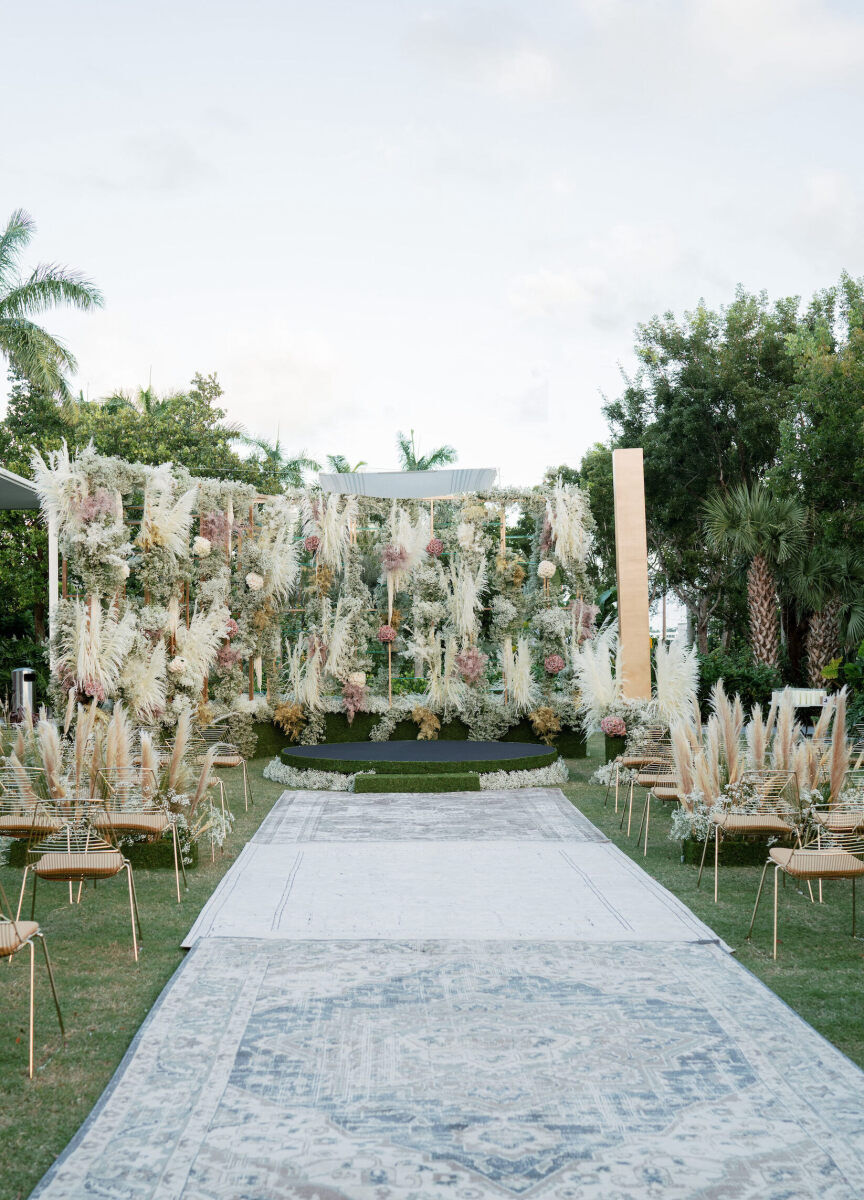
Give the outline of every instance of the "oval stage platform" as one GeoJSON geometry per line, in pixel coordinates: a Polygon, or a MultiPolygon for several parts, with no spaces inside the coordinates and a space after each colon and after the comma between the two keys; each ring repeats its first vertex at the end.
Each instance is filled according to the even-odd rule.
{"type": "Polygon", "coordinates": [[[550,765],[558,759],[558,751],[553,747],[532,743],[499,741],[475,741],[442,739],[377,742],[351,742],[287,747],[282,750],[283,761],[294,768],[351,774],[362,771],[396,775],[433,773],[437,774],[535,769],[550,765]]]}

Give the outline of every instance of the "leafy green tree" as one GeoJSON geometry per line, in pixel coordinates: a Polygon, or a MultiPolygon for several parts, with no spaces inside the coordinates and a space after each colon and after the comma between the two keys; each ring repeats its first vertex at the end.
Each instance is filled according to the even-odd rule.
{"type": "Polygon", "coordinates": [[[743,483],[725,494],[715,493],[703,502],[702,509],[708,534],[716,549],[749,561],[747,577],[751,648],[756,663],[776,667],[779,657],[779,638],[776,569],[803,551],[806,535],[806,511],[793,499],[779,496],[757,482],[749,486],[743,483]]]}
{"type": "Polygon", "coordinates": [[[360,460],[352,466],[346,456],[339,454],[326,456],[328,466],[333,473],[354,473],[359,471],[364,467],[368,465],[365,460],[360,460]]]}
{"type": "Polygon", "coordinates": [[[856,645],[864,639],[864,558],[850,546],[839,546],[814,542],[807,551],[792,560],[785,574],[787,585],[807,621],[807,674],[810,687],[823,686],[823,670],[829,662],[840,654],[843,648],[856,645]]]}
{"type": "Polygon", "coordinates": [[[454,447],[447,444],[441,446],[423,456],[418,455],[416,446],[414,430],[411,429],[409,438],[400,431],[397,435],[397,447],[399,455],[401,469],[405,471],[424,471],[454,463],[457,458],[457,453],[454,447]]]}
{"type": "Polygon", "coordinates": [[[635,348],[640,367],[634,378],[626,378],[623,393],[603,407],[611,428],[613,447],[641,446],[644,450],[649,545],[654,562],[667,587],[685,603],[693,619],[700,647],[707,650],[709,626],[722,614],[731,620],[737,608],[723,597],[728,574],[722,553],[707,551],[702,528],[702,502],[708,494],[754,483],[779,461],[781,429],[793,410],[795,369],[786,343],[799,329],[797,298],[787,298],[770,305],[765,294],[753,295],[739,289],[732,304],[715,311],[702,304],[679,319],[669,312],[637,327],[635,348]]]}
{"type": "Polygon", "coordinates": [[[51,309],[68,305],[87,312],[101,306],[104,298],[94,284],[78,272],[53,264],[39,264],[25,277],[20,274],[20,257],[34,236],[35,224],[27,213],[20,209],[13,212],[0,236],[0,352],[6,359],[11,370],[45,392],[68,396],[66,374],[76,369],[76,359],[62,343],[33,319],[51,309]]]}
{"type": "Polygon", "coordinates": [[[292,456],[286,454],[277,434],[276,441],[245,435],[240,435],[238,440],[257,451],[249,461],[258,464],[264,474],[278,481],[280,491],[282,487],[302,487],[304,483],[304,472],[320,470],[320,464],[302,451],[292,456]]]}

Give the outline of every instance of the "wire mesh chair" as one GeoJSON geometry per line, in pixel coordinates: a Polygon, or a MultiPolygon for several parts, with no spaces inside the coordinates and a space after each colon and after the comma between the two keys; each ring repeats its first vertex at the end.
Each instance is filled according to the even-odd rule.
{"type": "Polygon", "coordinates": [[[93,828],[119,848],[119,840],[124,837],[134,836],[150,843],[160,840],[169,830],[172,841],[177,902],[181,903],[180,876],[182,871],[184,888],[189,889],[177,830],[176,815],[159,806],[155,801],[158,784],[155,772],[132,768],[103,768],[99,774],[101,797],[88,800],[88,818],[93,828]]]}
{"type": "Polygon", "coordinates": [[[27,946],[30,952],[29,975],[29,1078],[34,1078],[35,1000],[35,940],[38,939],[42,946],[49,981],[62,1038],[65,1045],[65,1029],[46,941],[38,923],[34,921],[21,921],[11,916],[11,911],[5,891],[0,883],[0,959],[11,959],[27,946]]]}
{"type": "Polygon", "coordinates": [[[773,922],[773,959],[777,959],[778,929],[778,881],[780,873],[807,882],[812,894],[812,881],[850,879],[852,887],[852,937],[856,937],[856,879],[864,875],[864,830],[842,832],[821,829],[812,831],[807,842],[792,848],[772,848],[763,870],[746,940],[751,938],[768,868],[773,865],[775,869],[773,922]]]}
{"type": "Polygon", "coordinates": [[[630,837],[635,786],[651,789],[661,771],[670,775],[674,774],[673,752],[667,733],[660,738],[646,744],[641,763],[631,768],[636,772],[631,777],[627,802],[623,805],[619,829],[623,829],[625,816],[627,821],[627,836],[630,837]]]}
{"type": "MultiPolygon", "coordinates": [[[[723,834],[746,836],[771,836],[792,838],[800,841],[799,829],[801,822],[800,800],[797,777],[794,772],[765,769],[745,771],[740,783],[750,785],[753,791],[752,799],[740,808],[722,807],[716,803],[709,812],[709,819],[713,826],[715,848],[714,881],[714,903],[718,901],[719,879],[719,849],[723,834]]],[[[696,887],[701,885],[707,850],[712,831],[710,827],[706,834],[696,887]]]]}
{"type": "Polygon", "coordinates": [[[0,766],[0,786],[3,790],[0,794],[0,836],[29,843],[57,830],[62,822],[47,797],[44,771],[36,768],[0,766]]]}
{"type": "Polygon", "coordinates": [[[664,803],[679,803],[681,798],[681,784],[674,765],[674,760],[670,752],[669,757],[649,763],[643,766],[636,780],[638,785],[646,788],[646,796],[636,840],[638,845],[644,828],[644,836],[643,857],[647,856],[648,839],[650,818],[650,805],[652,797],[664,803]]]}
{"type": "Polygon", "coordinates": [[[134,958],[137,963],[139,940],[143,940],[131,865],[117,847],[103,837],[85,817],[76,817],[64,821],[60,829],[44,838],[30,848],[30,855],[36,859],[25,866],[16,918],[20,918],[28,877],[32,874],[33,882],[31,909],[31,920],[35,914],[36,887],[39,879],[52,882],[79,883],[111,878],[125,871],[127,875],[132,929],[134,958]]]}
{"type": "MultiPolygon", "coordinates": [[[[651,726],[646,728],[638,746],[633,748],[632,752],[618,755],[615,760],[615,805],[614,810],[617,815],[619,797],[620,775],[622,770],[634,771],[654,761],[652,749],[655,745],[661,744],[666,733],[662,726],[651,726]]],[[[604,799],[604,807],[606,806],[612,783],[610,778],[604,799]]],[[[630,784],[633,780],[631,775],[630,784]]],[[[630,791],[632,796],[632,785],[630,791]]]]}
{"type": "Polygon", "coordinates": [[[202,727],[197,732],[203,744],[209,749],[212,745],[218,751],[212,765],[218,769],[242,768],[244,794],[244,811],[248,811],[249,805],[254,803],[249,780],[246,761],[235,744],[226,739],[227,728],[218,722],[202,727]]]}

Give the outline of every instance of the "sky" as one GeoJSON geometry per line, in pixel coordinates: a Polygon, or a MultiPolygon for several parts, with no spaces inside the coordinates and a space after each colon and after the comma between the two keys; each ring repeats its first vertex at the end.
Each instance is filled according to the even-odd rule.
{"type": "Polygon", "coordinates": [[[106,294],[105,309],[94,315],[55,313],[44,323],[66,340],[80,362],[73,384],[91,398],[152,383],[157,392],[185,386],[196,371],[219,374],[230,416],[251,432],[319,456],[335,452],[382,469],[396,468],[395,431],[415,429],[421,450],[450,441],[464,466],[497,466],[504,484],[532,484],[551,464],[573,463],[606,432],[601,406],[634,368],[633,330],[657,312],[728,303],[737,287],[805,296],[836,281],[842,269],[864,275],[861,132],[864,103],[864,5],[821,0],[537,0],[427,3],[410,0],[123,0],[28,0],[27,5],[0,0],[4,109],[0,218],[23,206],[39,226],[26,264],[54,260],[84,270],[106,294]]]}

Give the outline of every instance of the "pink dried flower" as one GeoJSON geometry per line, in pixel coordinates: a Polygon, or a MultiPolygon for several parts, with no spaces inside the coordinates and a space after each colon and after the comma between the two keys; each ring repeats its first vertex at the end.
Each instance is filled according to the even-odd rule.
{"type": "Polygon", "coordinates": [[[320,546],[320,538],[315,535],[311,535],[305,538],[304,545],[305,550],[312,554],[316,554],[320,546]]]}
{"type": "Polygon", "coordinates": [[[230,639],[239,633],[239,626],[236,620],[230,617],[226,620],[225,630],[226,636],[230,639]]]}
{"type": "Polygon", "coordinates": [[[342,693],[345,710],[349,725],[353,722],[354,717],[357,712],[361,710],[363,701],[365,694],[365,687],[353,682],[349,678],[343,685],[342,693]]]}
{"type": "Polygon", "coordinates": [[[216,658],[216,663],[218,670],[222,673],[228,673],[236,664],[240,657],[240,653],[232,649],[228,644],[220,646],[216,658]]]}
{"type": "Polygon", "coordinates": [[[600,721],[600,728],[603,733],[610,737],[625,737],[627,732],[624,720],[619,716],[607,716],[600,721]]]}
{"type": "Polygon", "coordinates": [[[382,624],[377,631],[377,637],[380,643],[384,644],[391,643],[396,639],[396,631],[390,624],[382,624]]]}
{"type": "Polygon", "coordinates": [[[383,547],[381,554],[382,565],[385,572],[390,573],[400,571],[404,569],[407,563],[408,555],[407,551],[404,547],[393,544],[388,544],[383,547]]]}
{"type": "Polygon", "coordinates": [[[547,656],[544,661],[545,670],[552,675],[556,675],[562,671],[566,665],[565,661],[561,655],[554,653],[547,656]]]}
{"type": "Polygon", "coordinates": [[[432,557],[438,557],[442,554],[444,547],[443,542],[438,537],[433,537],[426,546],[426,552],[432,557]]]}
{"type": "Polygon", "coordinates": [[[114,515],[116,511],[116,499],[108,490],[98,487],[94,493],[85,497],[79,506],[78,514],[82,522],[86,523],[94,520],[104,515],[114,515]]]}
{"type": "Polygon", "coordinates": [[[81,690],[87,695],[95,699],[101,703],[106,699],[106,693],[103,685],[98,681],[85,679],[81,684],[81,690]]]}
{"type": "Polygon", "coordinates": [[[488,655],[480,651],[474,646],[468,646],[456,655],[454,661],[456,667],[465,682],[470,685],[476,685],[483,678],[488,660],[488,655]]]}
{"type": "Polygon", "coordinates": [[[213,543],[224,546],[233,528],[233,523],[229,518],[227,513],[220,511],[214,511],[201,517],[199,534],[213,543]]]}

